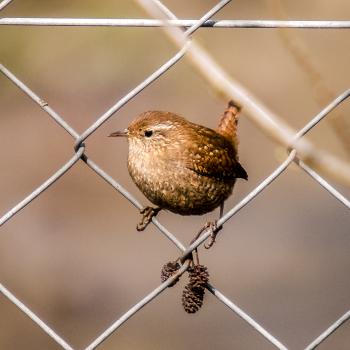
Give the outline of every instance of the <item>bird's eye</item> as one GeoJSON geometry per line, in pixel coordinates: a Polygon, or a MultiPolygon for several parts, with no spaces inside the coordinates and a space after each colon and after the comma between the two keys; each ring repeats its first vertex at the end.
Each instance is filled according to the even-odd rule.
{"type": "Polygon", "coordinates": [[[147,137],[151,137],[153,133],[153,131],[151,130],[146,130],[144,133],[145,136],[147,137]]]}

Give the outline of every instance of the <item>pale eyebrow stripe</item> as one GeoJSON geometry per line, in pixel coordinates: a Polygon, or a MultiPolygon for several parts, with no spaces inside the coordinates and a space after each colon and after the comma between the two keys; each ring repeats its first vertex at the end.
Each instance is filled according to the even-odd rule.
{"type": "Polygon", "coordinates": [[[156,125],[156,130],[168,130],[174,127],[173,126],[171,123],[161,123],[156,125]]]}

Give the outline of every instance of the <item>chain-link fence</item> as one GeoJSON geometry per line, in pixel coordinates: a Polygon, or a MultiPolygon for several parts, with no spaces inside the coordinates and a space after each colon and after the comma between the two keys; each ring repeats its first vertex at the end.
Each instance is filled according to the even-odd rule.
{"type": "MultiPolygon", "coordinates": [[[[321,186],[346,208],[350,209],[350,201],[324,178],[322,174],[342,181],[346,184],[350,184],[349,165],[319,149],[303,137],[314,128],[338,106],[346,101],[350,94],[350,90],[345,91],[334,99],[302,128],[296,132],[291,129],[276,115],[272,113],[226,74],[209,54],[191,39],[193,35],[200,27],[221,28],[289,28],[346,29],[350,29],[350,21],[312,21],[216,20],[210,19],[221,10],[231,0],[220,1],[198,20],[180,20],[160,1],[146,1],[138,1],[155,19],[93,19],[83,18],[79,19],[57,18],[0,18],[0,25],[69,26],[158,27],[164,28],[169,36],[179,47],[179,51],[165,63],[100,116],[82,133],[78,132],[58,113],[16,74],[1,64],[0,71],[45,112],[75,140],[74,155],[50,177],[0,218],[0,226],[10,220],[45,191],[60,178],[76,166],[80,161],[84,163],[133,204],[136,209],[142,209],[142,205],[132,194],[91,159],[85,150],[85,144],[91,135],[125,105],[157,79],[165,74],[180,61],[188,57],[194,66],[207,81],[209,86],[225,96],[236,100],[243,106],[243,110],[251,120],[271,138],[276,140],[288,150],[288,156],[277,168],[237,204],[226,212],[218,221],[219,226],[224,225],[242,209],[251,203],[294,163],[316,183],[321,186]]],[[[93,340],[85,349],[89,350],[97,348],[124,323],[162,293],[166,293],[168,286],[179,276],[187,270],[189,264],[184,264],[176,275],[160,285],[138,302],[93,340]]],[[[277,349],[287,349],[288,345],[281,342],[276,334],[271,333],[220,291],[220,287],[209,284],[206,289],[227,307],[228,312],[234,312],[258,332],[277,349]]],[[[4,286],[0,283],[0,292],[64,349],[77,349],[74,345],[69,344],[41,318],[4,286]]],[[[205,241],[212,234],[208,228],[194,243],[187,247],[172,233],[155,218],[151,221],[180,251],[182,256],[186,256],[205,241]]],[[[350,311],[344,310],[344,314],[305,347],[305,350],[314,349],[350,318],[350,311]]],[[[11,0],[5,0],[0,5],[0,11],[12,2],[11,0]]]]}

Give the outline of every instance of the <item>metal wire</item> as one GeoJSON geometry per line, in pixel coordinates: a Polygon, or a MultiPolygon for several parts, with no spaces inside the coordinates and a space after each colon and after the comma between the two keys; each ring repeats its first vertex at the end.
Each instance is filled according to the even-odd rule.
{"type": "Polygon", "coordinates": [[[29,195],[11,209],[4,215],[0,219],[0,226],[1,226],[21,210],[43,192],[48,188],[70,169],[81,157],[84,151],[84,147],[80,147],[77,153],[65,164],[53,175],[41,185],[37,188],[29,195]]]}
{"type": "Polygon", "coordinates": [[[184,263],[177,273],[151,292],[139,302],[131,308],[115,322],[109,327],[84,350],[93,350],[98,346],[105,340],[114,332],[124,323],[146,305],[161,293],[189,268],[189,262],[184,263]]]}
{"type": "Polygon", "coordinates": [[[268,341],[272,344],[277,348],[281,350],[287,350],[288,348],[284,345],[256,322],[253,318],[248,315],[241,309],[214,287],[212,285],[208,285],[208,290],[230,309],[250,325],[258,332],[268,341]]]}
{"type": "MultiPolygon", "coordinates": [[[[178,20],[174,14],[159,0],[152,0],[169,19],[164,20],[154,19],[97,19],[29,18],[0,18],[0,25],[23,25],[94,26],[153,27],[172,26],[188,28],[183,34],[187,38],[182,48],[163,65],[101,115],[95,122],[80,135],[56,112],[17,77],[0,63],[0,71],[5,76],[45,111],[56,123],[70,134],[74,140],[74,155],[47,180],[0,218],[0,227],[45,191],[55,182],[81,160],[91,169],[128,200],[136,209],[141,209],[142,205],[122,186],[95,163],[85,152],[84,141],[121,108],[139,93],[166,72],[183,58],[191,44],[189,37],[200,27],[221,28],[315,28],[323,29],[342,28],[350,28],[350,21],[265,21],[235,20],[210,20],[212,16],[223,8],[230,0],[221,1],[206,13],[198,20],[178,20]]],[[[218,226],[223,225],[252,201],[289,167],[292,162],[296,164],[316,182],[325,189],[337,200],[350,210],[350,203],[347,199],[316,171],[299,159],[297,151],[292,149],[284,162],[276,169],[252,191],[218,221],[218,226]]],[[[175,276],[169,279],[155,289],[132,307],[93,341],[85,350],[95,349],[131,317],[154,299],[161,293],[179,276],[187,270],[189,262],[185,262],[175,276]]],[[[258,332],[276,348],[283,350],[288,349],[269,332],[222,293],[215,286],[207,285],[208,290],[230,310],[234,312],[258,332]]],[[[0,292],[23,312],[65,350],[75,350],[71,346],[11,292],[0,283],[0,292]]],[[[345,101],[350,95],[350,90],[347,90],[328,105],[294,136],[294,140],[302,138],[307,132],[313,128],[335,108],[345,101]]],[[[154,217],[151,222],[181,251],[183,257],[187,256],[210,236],[211,231],[207,230],[203,235],[187,248],[154,217]]],[[[350,318],[349,310],[304,349],[307,350],[314,349],[350,318]]],[[[11,0],[5,0],[0,3],[0,10],[10,4],[11,0]]]]}
{"type": "MultiPolygon", "coordinates": [[[[312,164],[314,169],[326,176],[336,179],[346,185],[350,186],[350,165],[347,161],[342,160],[315,146],[309,140],[304,138],[295,140],[295,132],[282,117],[276,114],[239,82],[227,73],[218,63],[211,54],[200,45],[197,41],[193,41],[186,57],[199,74],[203,77],[215,92],[220,96],[228,99],[232,99],[242,106],[244,106],[245,116],[248,118],[271,138],[287,148],[292,147],[296,149],[300,158],[309,164],[312,164]]],[[[185,40],[181,29],[167,26],[162,28],[167,36],[177,47],[181,47],[185,40]]],[[[156,18],[161,18],[163,15],[163,10],[164,6],[160,9],[157,4],[150,0],[136,0],[147,12],[150,15],[156,18]]]]}
{"type": "Polygon", "coordinates": [[[54,340],[65,350],[75,350],[70,345],[42,320],[22,302],[17,298],[6,288],[0,283],[0,292],[9,300],[20,310],[34,322],[45,332],[54,340]]]}
{"type": "MultiPolygon", "coordinates": [[[[157,19],[132,19],[92,18],[7,18],[0,18],[0,25],[38,26],[83,26],[116,27],[160,27],[164,26],[183,27],[189,28],[199,21],[198,20],[190,19],[170,19],[165,22],[157,19]]],[[[350,21],[315,21],[311,20],[305,21],[296,21],[292,20],[288,21],[276,20],[211,20],[209,19],[200,25],[200,27],[209,28],[257,28],[261,29],[282,28],[307,29],[350,29],[350,21]]]]}
{"type": "MultiPolygon", "coordinates": [[[[331,185],[303,162],[296,159],[296,150],[292,150],[288,158],[268,177],[251,192],[239,203],[218,220],[217,225],[219,226],[223,225],[251,201],[271,184],[278,176],[282,174],[295,159],[297,164],[312,177],[323,187],[339,201],[349,209],[350,209],[350,202],[331,185]]],[[[350,96],[349,89],[333,101],[317,115],[303,128],[297,133],[295,137],[298,138],[302,137],[330,113],[335,108],[348,98],[350,96]]],[[[208,229],[194,242],[186,250],[183,255],[186,257],[196,248],[211,236],[211,230],[208,229]]]]}
{"type": "Polygon", "coordinates": [[[350,319],[350,310],[349,310],[328,328],[318,337],[304,349],[307,350],[312,350],[316,348],[319,345],[334,332],[341,326],[350,319]]]}
{"type": "Polygon", "coordinates": [[[10,2],[14,1],[12,0],[2,0],[4,1],[0,2],[0,11],[6,7],[6,6],[10,4],[10,2]]]}

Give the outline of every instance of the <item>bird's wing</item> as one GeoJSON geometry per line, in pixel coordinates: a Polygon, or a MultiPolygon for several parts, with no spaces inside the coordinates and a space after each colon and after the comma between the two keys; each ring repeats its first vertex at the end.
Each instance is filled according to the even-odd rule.
{"type": "Polygon", "coordinates": [[[242,178],[247,179],[247,173],[237,160],[237,153],[233,145],[223,136],[208,128],[200,127],[196,133],[191,135],[191,141],[186,149],[184,156],[186,167],[196,172],[197,173],[205,176],[223,178],[242,178]]]}

